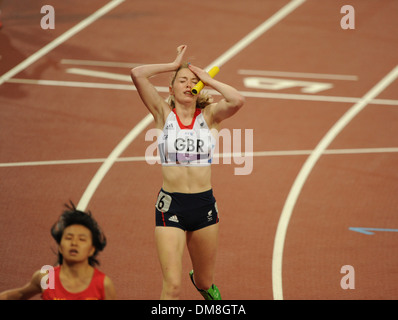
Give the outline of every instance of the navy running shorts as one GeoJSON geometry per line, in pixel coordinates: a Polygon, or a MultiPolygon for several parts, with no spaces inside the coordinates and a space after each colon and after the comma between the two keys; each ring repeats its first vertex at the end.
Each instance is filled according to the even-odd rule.
{"type": "Polygon", "coordinates": [[[173,192],[173,193],[168,192],[161,189],[156,202],[156,226],[175,227],[179,228],[185,231],[194,231],[218,223],[219,219],[216,201],[213,195],[212,189],[204,192],[190,194],[173,192]]]}

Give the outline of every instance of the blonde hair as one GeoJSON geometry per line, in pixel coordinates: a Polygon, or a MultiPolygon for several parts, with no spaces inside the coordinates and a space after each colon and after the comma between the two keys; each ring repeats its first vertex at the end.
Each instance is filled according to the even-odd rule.
{"type": "MultiPolygon", "coordinates": [[[[206,92],[202,90],[199,94],[199,95],[196,102],[196,108],[204,109],[207,105],[213,103],[213,99],[211,95],[210,95],[206,92]]],[[[177,75],[180,70],[184,68],[188,68],[188,62],[187,64],[186,62],[181,64],[181,66],[177,69],[172,78],[169,86],[173,86],[174,83],[177,75]]],[[[169,105],[173,108],[175,108],[175,105],[174,96],[170,95],[167,101],[169,105]]]]}

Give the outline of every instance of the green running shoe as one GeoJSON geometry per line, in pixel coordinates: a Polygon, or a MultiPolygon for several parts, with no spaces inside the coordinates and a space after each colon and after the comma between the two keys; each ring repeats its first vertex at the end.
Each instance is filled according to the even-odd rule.
{"type": "Polygon", "coordinates": [[[206,300],[222,300],[221,297],[220,293],[216,285],[212,284],[212,286],[207,290],[199,289],[196,285],[194,281],[193,276],[194,271],[192,269],[189,273],[189,275],[193,284],[195,287],[200,293],[204,298],[206,300]]]}

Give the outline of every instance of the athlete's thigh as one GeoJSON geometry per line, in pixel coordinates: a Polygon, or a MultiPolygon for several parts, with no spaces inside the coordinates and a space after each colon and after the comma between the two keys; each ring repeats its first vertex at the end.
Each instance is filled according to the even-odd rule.
{"type": "Polygon", "coordinates": [[[216,261],[217,250],[218,246],[219,225],[218,223],[192,232],[187,232],[187,245],[193,266],[195,279],[199,282],[204,281],[204,282],[213,281],[214,270],[216,261]]]}
{"type": "Polygon", "coordinates": [[[164,277],[165,278],[181,276],[182,268],[182,258],[185,245],[186,241],[185,232],[181,229],[173,227],[155,227],[155,238],[158,255],[164,277]]]}

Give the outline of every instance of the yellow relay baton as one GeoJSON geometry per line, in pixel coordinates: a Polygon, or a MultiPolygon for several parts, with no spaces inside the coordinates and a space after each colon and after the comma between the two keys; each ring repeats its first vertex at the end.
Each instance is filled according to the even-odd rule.
{"type": "MultiPolygon", "coordinates": [[[[202,90],[205,85],[202,81],[199,81],[191,90],[192,94],[195,95],[196,95],[202,90]]],[[[211,68],[208,73],[213,79],[215,76],[219,71],[220,70],[219,67],[215,66],[211,68]]]]}

